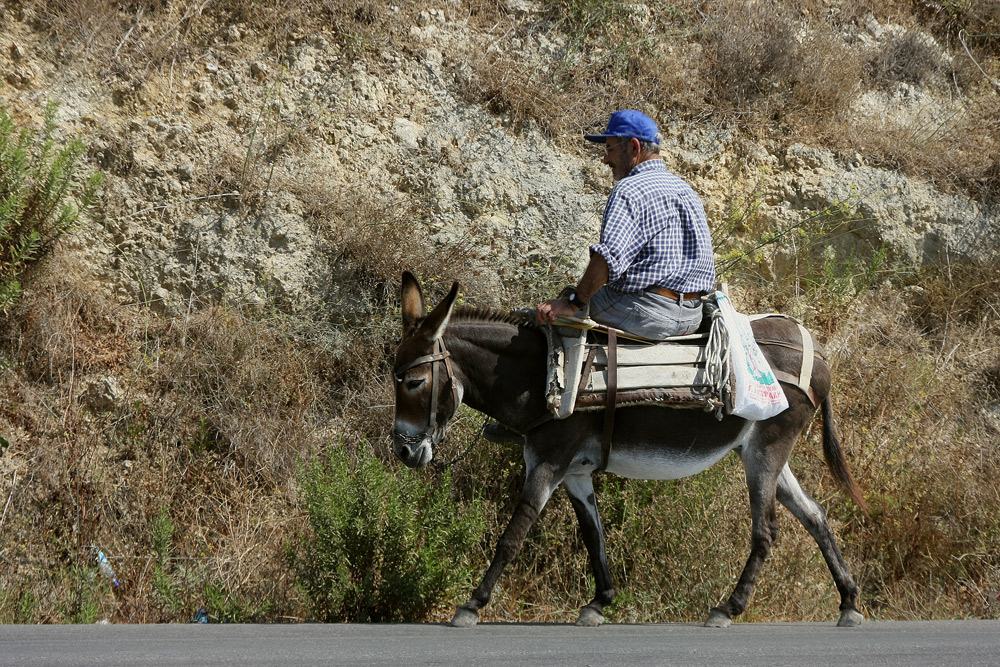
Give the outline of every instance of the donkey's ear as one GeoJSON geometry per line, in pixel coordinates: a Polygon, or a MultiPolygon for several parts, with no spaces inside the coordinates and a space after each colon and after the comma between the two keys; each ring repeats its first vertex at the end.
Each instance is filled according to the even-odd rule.
{"type": "Polygon", "coordinates": [[[405,270],[402,275],[401,292],[402,325],[404,334],[412,329],[426,314],[425,302],[419,282],[414,275],[405,270]]]}
{"type": "Polygon", "coordinates": [[[446,298],[433,309],[421,327],[422,334],[432,341],[441,337],[448,324],[459,290],[459,282],[454,282],[450,291],[446,298]]]}

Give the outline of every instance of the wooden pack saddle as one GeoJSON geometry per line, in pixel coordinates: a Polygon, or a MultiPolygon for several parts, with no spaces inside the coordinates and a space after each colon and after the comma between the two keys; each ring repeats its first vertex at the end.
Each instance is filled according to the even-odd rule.
{"type": "MultiPolygon", "coordinates": [[[[606,327],[588,319],[564,318],[549,328],[549,360],[547,378],[547,404],[552,415],[559,420],[578,410],[604,410],[609,404],[608,396],[613,396],[613,406],[638,405],[658,405],[677,408],[696,408],[714,412],[719,420],[731,407],[731,379],[729,361],[729,337],[722,317],[710,316],[706,332],[671,338],[661,342],[643,339],[606,327]]],[[[778,380],[798,386],[816,406],[817,402],[810,386],[814,354],[811,334],[797,322],[801,333],[802,362],[798,377],[772,369],[778,380]]],[[[767,314],[751,316],[751,319],[788,316],[767,314]]]]}
{"type": "MultiPolygon", "coordinates": [[[[567,417],[577,410],[604,410],[608,405],[608,396],[613,396],[613,405],[655,405],[704,409],[716,412],[721,419],[729,389],[728,354],[725,340],[719,331],[675,337],[662,342],[647,341],[587,320],[567,318],[557,321],[550,331],[547,400],[549,411],[558,419],[567,417]]],[[[711,327],[721,326],[721,317],[711,327]]]]}

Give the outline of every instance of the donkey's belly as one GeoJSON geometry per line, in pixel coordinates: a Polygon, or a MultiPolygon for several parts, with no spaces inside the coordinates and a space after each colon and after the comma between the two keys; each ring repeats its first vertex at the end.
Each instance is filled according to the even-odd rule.
{"type": "Polygon", "coordinates": [[[676,450],[612,452],[607,469],[608,472],[625,477],[639,479],[678,479],[696,474],[708,468],[717,462],[731,450],[731,448],[723,448],[692,455],[676,450]]]}
{"type": "Polygon", "coordinates": [[[735,439],[722,441],[699,438],[686,442],[670,442],[667,438],[650,441],[613,442],[606,471],[625,477],[640,479],[678,479],[696,474],[714,465],[728,453],[739,447],[748,439],[753,428],[753,422],[748,422],[735,439]]]}

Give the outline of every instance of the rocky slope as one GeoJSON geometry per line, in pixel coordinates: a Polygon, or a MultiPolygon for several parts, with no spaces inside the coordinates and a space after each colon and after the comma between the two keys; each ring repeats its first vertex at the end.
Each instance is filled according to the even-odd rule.
{"type": "MultiPolygon", "coordinates": [[[[378,227],[377,208],[356,219],[337,202],[375,201],[383,211],[418,211],[420,227],[441,241],[468,239],[472,262],[488,273],[497,256],[506,264],[529,266],[561,255],[577,266],[584,261],[586,244],[597,235],[602,205],[611,180],[595,154],[530,126],[517,130],[486,110],[466,103],[460,92],[470,77],[467,60],[474,49],[490,48],[490,36],[471,32],[461,13],[450,8],[418,12],[409,31],[416,49],[357,59],[320,34],[301,37],[284,53],[267,52],[247,29],[235,24],[222,31],[228,42],[208,49],[178,76],[154,76],[135,92],[124,94],[97,77],[84,60],[56,65],[53,40],[33,29],[28,17],[6,10],[2,23],[6,104],[30,117],[44,98],[59,100],[64,130],[88,137],[96,165],[109,172],[107,210],[100,227],[87,231],[78,243],[106,285],[126,299],[149,301],[170,313],[185,309],[193,298],[213,300],[227,294],[261,304],[274,297],[299,306],[322,303],[350,309],[359,295],[343,293],[338,240],[352,227],[378,227]]],[[[830,241],[842,252],[870,253],[884,245],[906,263],[916,265],[966,257],[984,260],[997,254],[998,218],[984,203],[936,191],[932,185],[866,165],[862,154],[845,163],[827,151],[798,144],[773,148],[736,146],[734,133],[673,122],[665,125],[664,157],[670,169],[691,180],[704,197],[714,224],[723,224],[736,198],[753,189],[764,223],[786,227],[827,209],[849,206],[852,220],[830,241]]],[[[856,113],[885,115],[904,125],[922,114],[948,112],[929,96],[911,88],[896,95],[862,100],[856,113]]],[[[876,43],[892,29],[871,20],[856,40],[876,43]]],[[[522,46],[535,59],[557,51],[560,45],[539,40],[522,46]]],[[[538,8],[522,2],[519,10],[527,17],[538,8]]]]}

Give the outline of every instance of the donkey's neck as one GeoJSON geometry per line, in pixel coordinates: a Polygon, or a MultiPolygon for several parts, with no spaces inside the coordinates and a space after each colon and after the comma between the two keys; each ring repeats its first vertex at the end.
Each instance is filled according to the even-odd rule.
{"type": "Polygon", "coordinates": [[[534,327],[502,321],[459,320],[451,322],[445,334],[445,342],[451,353],[455,371],[464,390],[463,403],[515,429],[525,426],[539,419],[545,412],[545,390],[547,345],[544,335],[534,327]]]}

